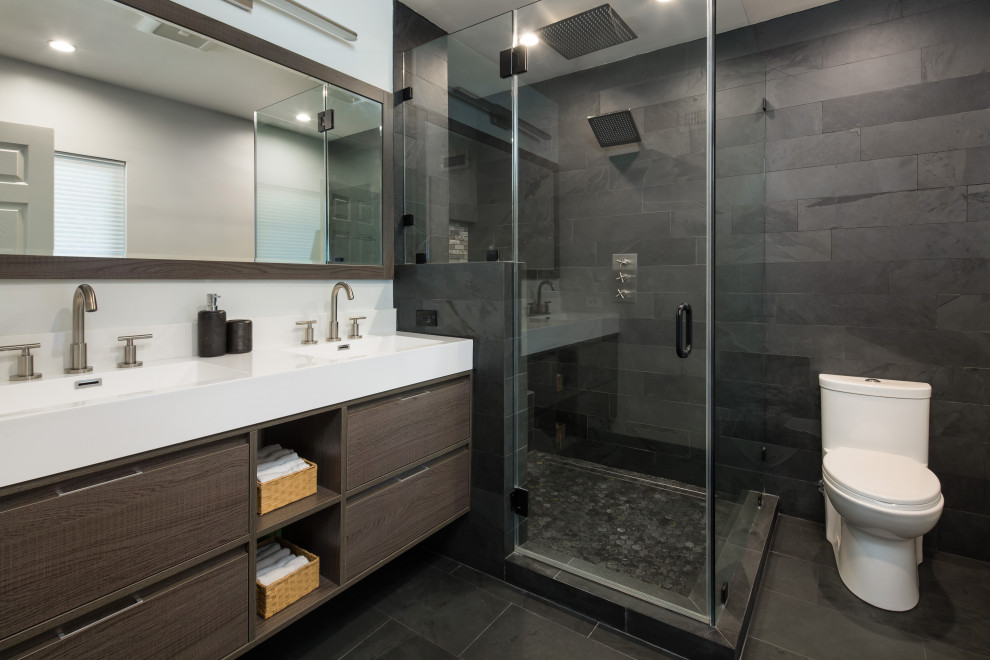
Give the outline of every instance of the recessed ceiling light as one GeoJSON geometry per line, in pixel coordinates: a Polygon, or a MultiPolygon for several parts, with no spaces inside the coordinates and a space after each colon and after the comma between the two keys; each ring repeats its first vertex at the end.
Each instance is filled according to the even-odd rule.
{"type": "Polygon", "coordinates": [[[670,0],[658,0],[658,2],[664,3],[672,1],[670,0]]]}
{"type": "Polygon", "coordinates": [[[77,48],[75,46],[68,42],[60,40],[49,40],[48,43],[50,47],[58,51],[68,53],[74,52],[77,48]]]}
{"type": "Polygon", "coordinates": [[[525,46],[534,46],[539,43],[539,39],[536,34],[532,33],[525,33],[520,39],[520,43],[525,46]]]}
{"type": "Polygon", "coordinates": [[[305,113],[300,113],[296,115],[296,120],[302,122],[308,122],[312,119],[310,115],[305,113]]]}

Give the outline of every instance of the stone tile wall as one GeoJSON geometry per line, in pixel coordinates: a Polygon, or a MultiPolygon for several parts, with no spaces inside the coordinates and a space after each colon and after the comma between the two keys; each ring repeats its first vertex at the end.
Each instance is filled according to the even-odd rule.
{"type": "MultiPolygon", "coordinates": [[[[844,0],[719,36],[719,117],[752,128],[749,143],[765,134],[765,204],[755,210],[754,228],[765,230],[765,299],[753,301],[753,324],[726,328],[736,343],[750,347],[749,355],[722,355],[721,374],[740,386],[728,388],[742,406],[763,413],[765,424],[722,424],[719,442],[723,474],[744,484],[765,480],[767,490],[781,495],[782,512],[822,521],[824,505],[815,485],[820,476],[820,404],[817,376],[823,373],[923,381],[933,384],[929,463],[941,481],[947,507],[928,544],[948,552],[990,559],[990,217],[987,206],[990,175],[990,2],[951,0],[844,0]],[[764,400],[747,399],[744,382],[764,387],[764,400]],[[769,103],[765,114],[758,104],[764,95],[769,103]]],[[[738,160],[720,140],[720,177],[738,160]]]]}

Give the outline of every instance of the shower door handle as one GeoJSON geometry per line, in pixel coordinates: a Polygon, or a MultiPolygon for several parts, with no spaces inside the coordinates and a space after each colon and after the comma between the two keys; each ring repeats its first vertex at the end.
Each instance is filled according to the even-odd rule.
{"type": "Polygon", "coordinates": [[[683,303],[678,306],[676,314],[676,351],[679,358],[687,358],[692,351],[693,331],[692,308],[688,303],[683,303]]]}

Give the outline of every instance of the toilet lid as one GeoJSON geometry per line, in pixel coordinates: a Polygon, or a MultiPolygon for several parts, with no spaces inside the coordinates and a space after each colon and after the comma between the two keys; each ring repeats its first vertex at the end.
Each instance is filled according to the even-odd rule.
{"type": "Polygon", "coordinates": [[[940,495],[940,483],[936,475],[924,465],[908,458],[875,451],[846,448],[840,448],[828,452],[823,460],[823,474],[840,486],[864,497],[884,503],[910,505],[924,504],[937,500],[940,495]]]}

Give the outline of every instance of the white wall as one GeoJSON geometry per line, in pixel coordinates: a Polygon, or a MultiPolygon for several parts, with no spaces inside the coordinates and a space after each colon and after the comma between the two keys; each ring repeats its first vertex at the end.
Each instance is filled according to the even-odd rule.
{"type": "Polygon", "coordinates": [[[221,0],[175,0],[176,2],[330,67],[388,91],[392,91],[392,0],[363,0],[347,2],[340,0],[297,0],[301,4],[357,32],[359,40],[350,42],[333,37],[295,18],[255,0],[253,9],[250,13],[221,0]]]}
{"type": "MultiPolygon", "coordinates": [[[[98,368],[113,368],[122,358],[122,343],[117,341],[118,335],[154,333],[154,339],[138,341],[140,360],[156,360],[196,355],[196,322],[198,310],[205,309],[206,293],[220,293],[220,308],[226,310],[228,320],[243,318],[252,319],[255,348],[297,345],[304,332],[294,321],[317,319],[317,339],[327,338],[332,281],[106,281],[90,280],[96,294],[99,310],[85,315],[89,363],[98,368]]],[[[68,363],[67,352],[71,337],[71,301],[78,281],[5,281],[0,287],[0,345],[41,342],[42,348],[35,351],[35,370],[49,376],[59,375],[68,363]]],[[[351,301],[339,293],[338,319],[342,321],[341,328],[346,331],[347,316],[366,315],[361,334],[380,335],[396,331],[391,281],[350,281],[356,297],[351,301]]],[[[15,372],[17,352],[0,353],[0,379],[15,372]]]]}
{"type": "Polygon", "coordinates": [[[181,258],[207,260],[253,261],[254,254],[254,129],[252,121],[12,59],[0,57],[0,115],[7,121],[55,129],[55,150],[126,162],[127,256],[139,258],[181,258]]]}

